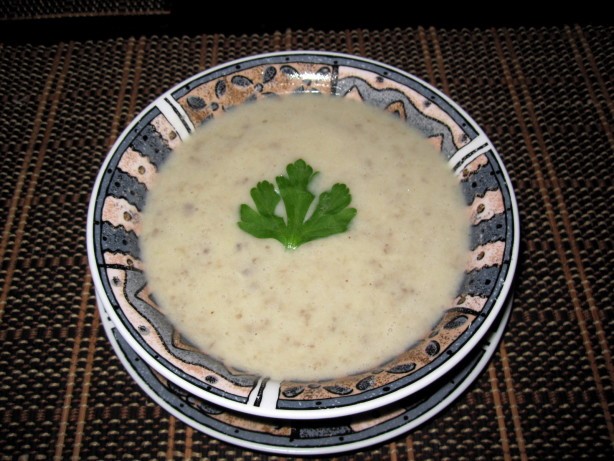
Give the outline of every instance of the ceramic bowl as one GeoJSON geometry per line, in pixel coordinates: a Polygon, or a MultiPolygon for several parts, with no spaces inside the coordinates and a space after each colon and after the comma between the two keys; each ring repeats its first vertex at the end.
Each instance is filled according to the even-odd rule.
{"type": "Polygon", "coordinates": [[[301,419],[333,418],[370,411],[414,394],[446,374],[476,347],[496,319],[510,290],[518,256],[519,226],[517,206],[509,178],[499,155],[480,127],[455,103],[442,93],[416,77],[388,65],[354,56],[333,53],[290,51],[249,57],[218,66],[191,77],[163,94],[138,115],[120,136],[106,158],[95,183],[89,209],[87,228],[88,258],[97,294],[117,330],[135,352],[155,371],[190,394],[231,410],[262,417],[301,419]],[[230,107],[256,100],[266,93],[284,94],[305,92],[330,94],[359,100],[393,113],[434,141],[456,175],[468,209],[471,246],[463,281],[456,296],[429,334],[392,360],[375,369],[333,380],[313,382],[280,381],[238,372],[193,347],[178,334],[156,304],[149,290],[139,245],[141,214],[159,167],[199,125],[222,114],[230,107]]]}

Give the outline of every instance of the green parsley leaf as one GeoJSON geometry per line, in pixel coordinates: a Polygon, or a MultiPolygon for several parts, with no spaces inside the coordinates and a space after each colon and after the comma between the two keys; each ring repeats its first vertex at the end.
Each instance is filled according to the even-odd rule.
{"type": "Polygon", "coordinates": [[[351,202],[350,189],[344,184],[337,183],[328,191],[323,192],[319,197],[311,216],[306,220],[307,214],[315,198],[314,194],[309,191],[308,186],[317,174],[304,160],[300,159],[286,167],[287,176],[280,176],[276,178],[277,189],[268,181],[261,181],[249,192],[256,206],[256,210],[245,204],[240,205],[240,220],[237,225],[244,231],[258,238],[272,238],[278,240],[288,249],[295,249],[307,242],[347,231],[350,223],[357,213],[356,208],[347,208],[351,202]],[[286,220],[274,213],[279,201],[283,201],[286,213],[286,220]]]}

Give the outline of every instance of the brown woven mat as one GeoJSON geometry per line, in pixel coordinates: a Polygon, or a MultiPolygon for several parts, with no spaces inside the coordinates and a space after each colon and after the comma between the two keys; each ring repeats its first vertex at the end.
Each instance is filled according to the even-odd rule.
{"type": "Polygon", "coordinates": [[[41,0],[0,0],[0,19],[39,19],[96,16],[121,16],[128,15],[132,16],[154,14],[169,14],[171,6],[171,0],[99,0],[95,1],[89,0],[55,1],[41,0]]]}
{"type": "Polygon", "coordinates": [[[48,45],[0,44],[0,459],[23,460],[80,459],[268,459],[267,455],[229,445],[198,432],[168,414],[143,393],[119,363],[101,327],[85,252],[86,207],[95,176],[113,140],[137,113],[162,92],[193,73],[224,61],[255,53],[289,49],[317,49],[353,53],[389,63],[433,83],[465,108],[483,127],[503,157],[516,188],[522,222],[522,255],[510,325],[491,363],[468,391],[442,413],[404,436],[338,459],[403,460],[451,459],[515,460],[614,459],[612,336],[614,313],[612,271],[614,256],[612,224],[614,124],[613,115],[614,27],[564,27],[461,30],[428,28],[329,31],[299,30],[247,36],[226,35],[158,36],[86,41],[63,41],[48,45]]]}

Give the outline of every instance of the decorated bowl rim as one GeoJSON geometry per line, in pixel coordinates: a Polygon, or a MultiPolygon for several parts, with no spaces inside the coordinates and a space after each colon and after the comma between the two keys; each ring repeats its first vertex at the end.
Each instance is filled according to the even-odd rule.
{"type": "MultiPolygon", "coordinates": [[[[86,235],[88,261],[95,289],[118,331],[138,354],[155,370],[163,376],[191,393],[210,401],[233,410],[265,417],[304,419],[314,419],[336,417],[354,414],[384,406],[424,388],[451,370],[471,350],[478,345],[497,317],[507,298],[512,286],[518,260],[520,227],[517,203],[511,181],[500,156],[482,129],[467,112],[448,96],[418,77],[393,66],[371,59],[345,53],[303,50],[285,51],[257,54],[225,62],[197,73],[185,79],[157,97],[138,114],[133,119],[118,137],[105,157],[94,183],[88,209],[86,235]],[[492,155],[497,162],[509,196],[509,206],[512,217],[511,230],[512,243],[507,272],[493,306],[487,316],[481,319],[481,323],[461,345],[457,351],[423,377],[392,392],[374,396],[370,398],[350,404],[316,409],[286,408],[282,409],[271,406],[258,406],[250,405],[209,392],[191,382],[162,363],[138,342],[120,317],[116,315],[99,272],[102,268],[97,261],[94,239],[95,213],[97,206],[103,178],[109,165],[126,136],[138,125],[144,115],[156,107],[158,103],[197,79],[207,76],[224,69],[261,59],[286,57],[288,62],[292,63],[292,57],[310,56],[351,61],[351,63],[375,66],[414,81],[431,92],[469,121],[480,137],[487,141],[492,155]]],[[[466,161],[467,155],[453,160],[460,162],[466,161]]]]}

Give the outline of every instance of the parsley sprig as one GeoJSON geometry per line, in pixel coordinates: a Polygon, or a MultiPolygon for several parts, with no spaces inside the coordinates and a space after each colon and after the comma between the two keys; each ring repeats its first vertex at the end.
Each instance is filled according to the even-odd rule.
{"type": "Polygon", "coordinates": [[[329,190],[321,193],[312,214],[306,220],[307,214],[316,196],[307,188],[317,174],[304,160],[300,159],[286,167],[287,176],[276,176],[277,189],[268,181],[261,181],[251,191],[251,196],[256,206],[256,210],[246,204],[240,205],[240,221],[238,225],[242,230],[258,238],[266,239],[271,238],[278,240],[288,249],[295,249],[307,242],[347,231],[350,223],[357,213],[356,208],[347,208],[351,202],[350,189],[344,184],[337,183],[329,190]],[[276,207],[282,200],[286,213],[286,219],[275,214],[276,207]]]}

